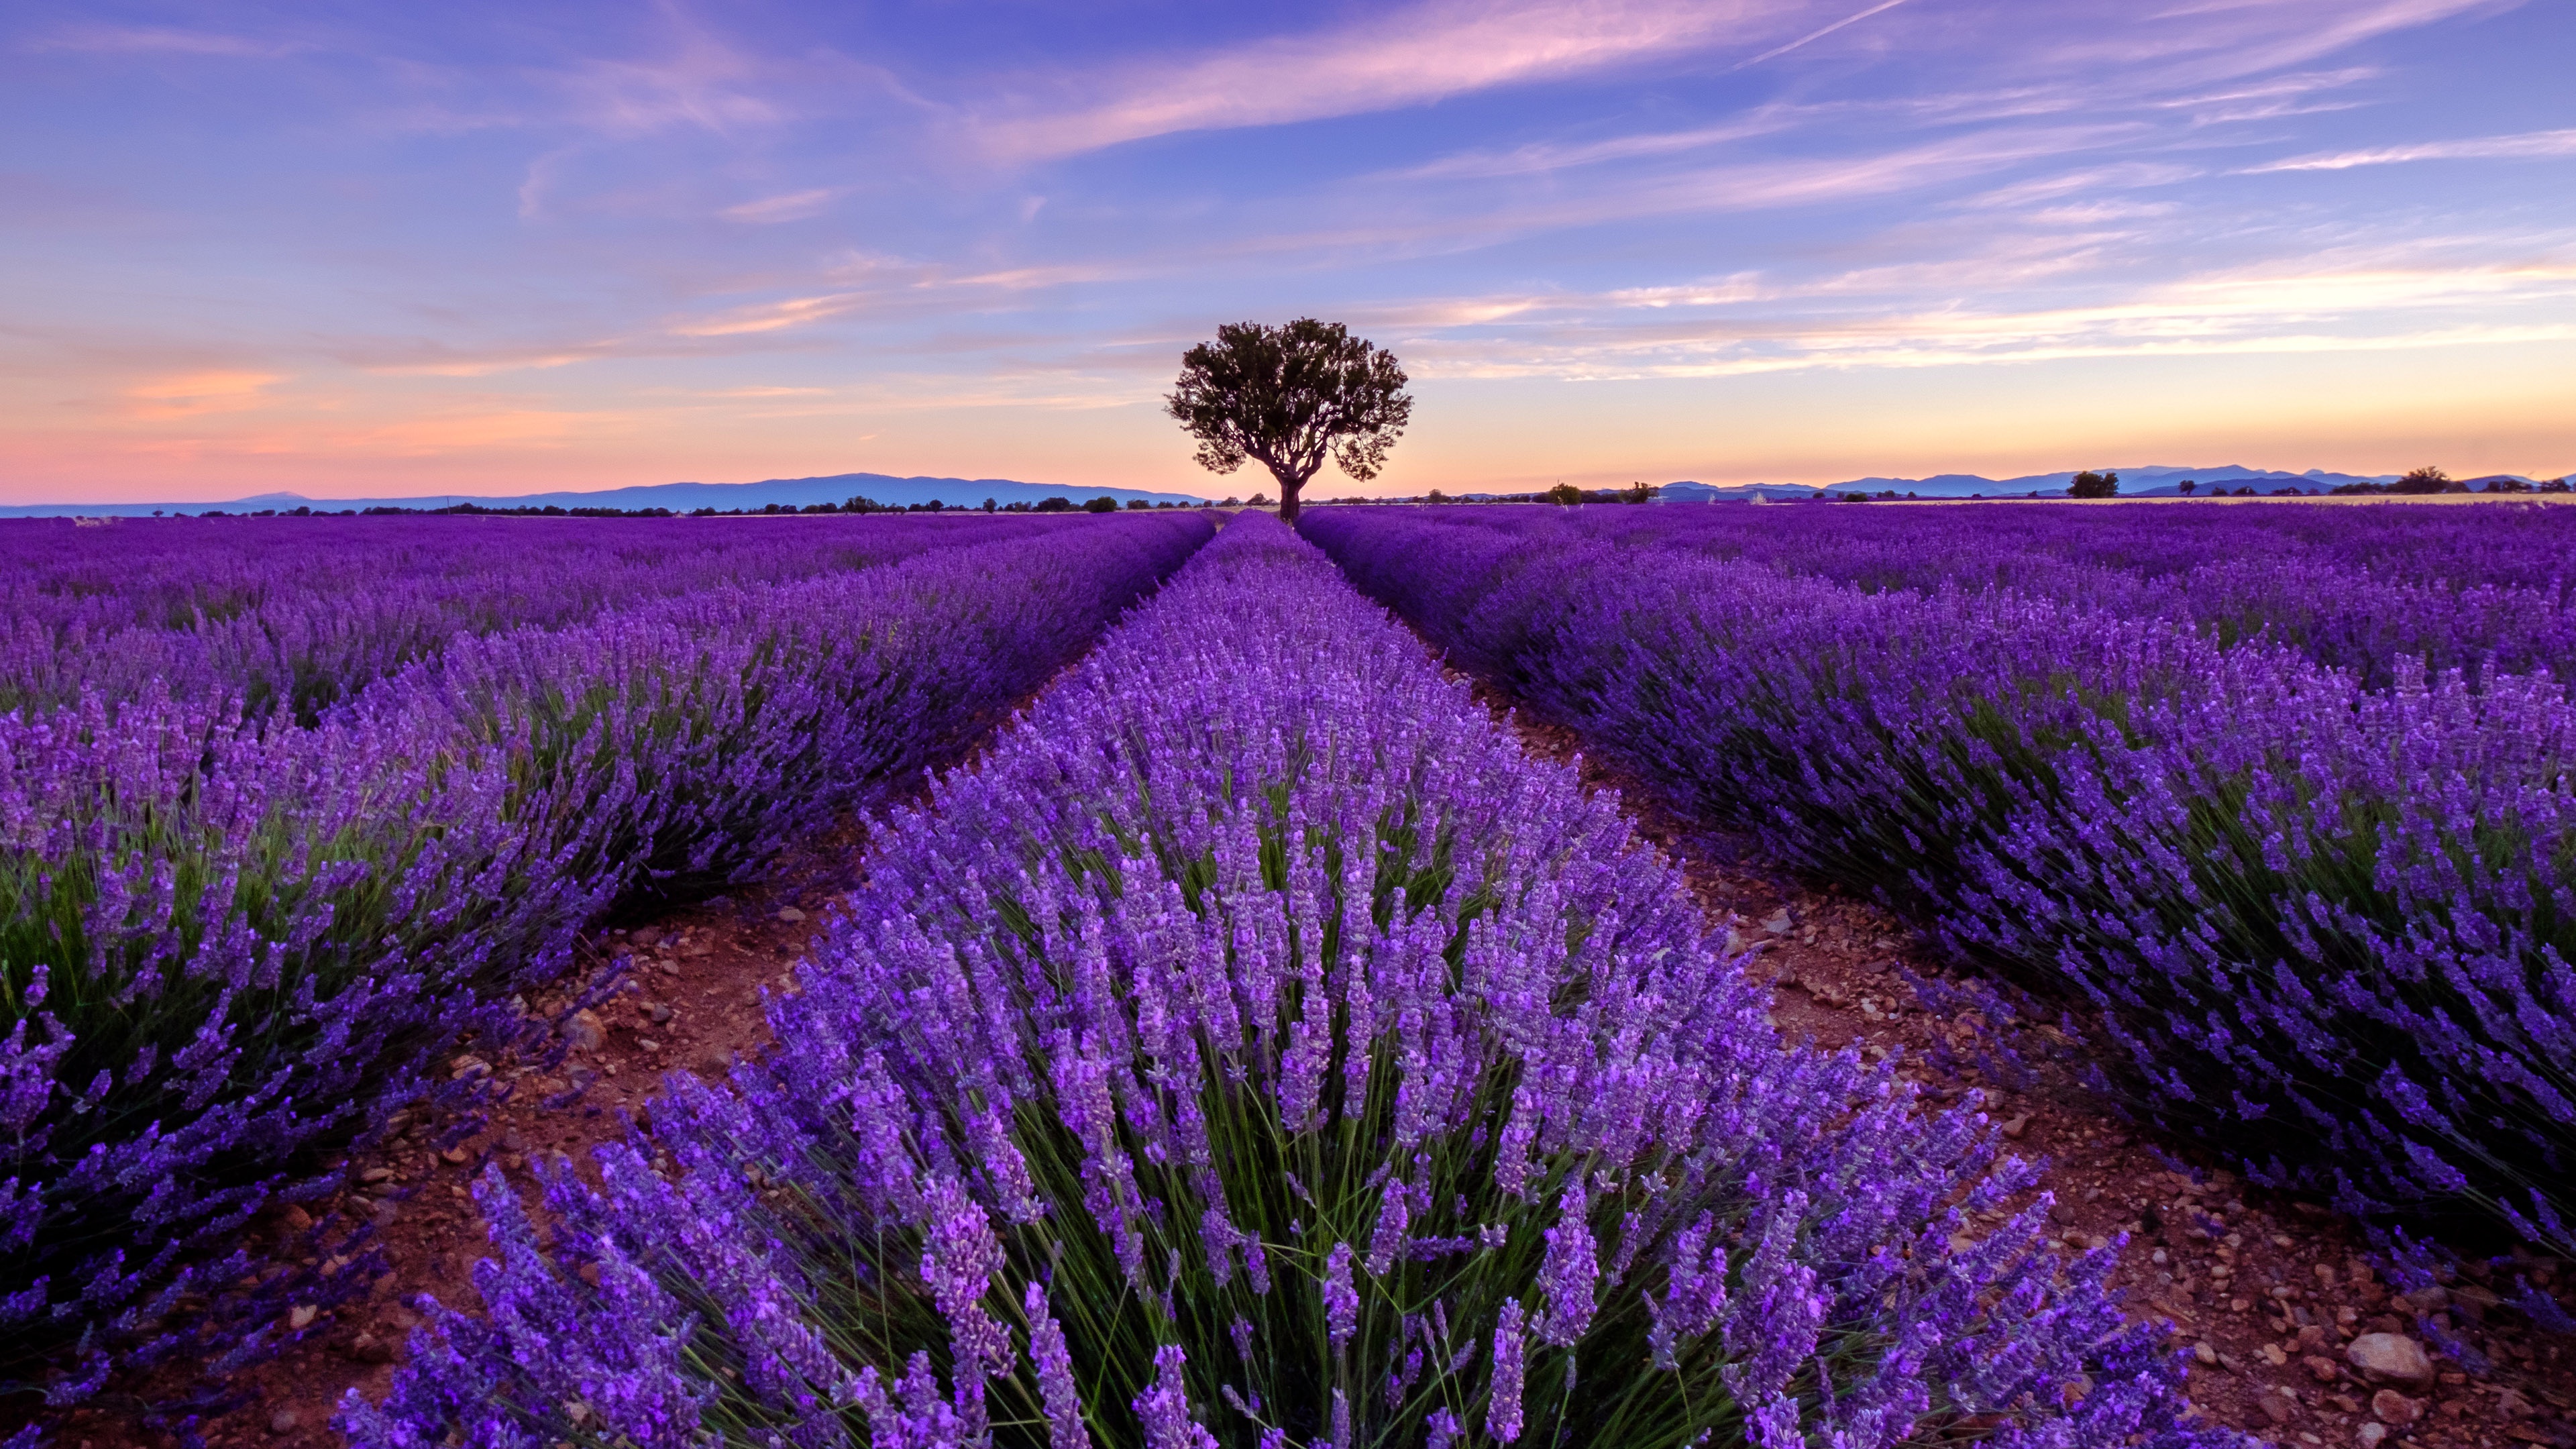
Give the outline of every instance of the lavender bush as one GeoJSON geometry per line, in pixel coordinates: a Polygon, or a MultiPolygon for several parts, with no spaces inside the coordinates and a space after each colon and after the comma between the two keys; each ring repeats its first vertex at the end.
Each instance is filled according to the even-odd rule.
{"type": "MultiPolygon", "coordinates": [[[[2434,675],[2448,669],[2550,670],[2564,678],[2576,665],[2576,601],[2566,560],[2576,556],[2576,510],[2542,505],[2430,505],[2065,508],[2044,503],[1880,508],[1701,506],[1589,509],[1579,520],[1549,519],[1591,541],[1672,548],[1876,591],[1965,592],[2002,588],[2122,618],[2182,621],[2221,646],[2250,640],[2282,645],[2383,688],[2394,683],[2399,660],[2416,660],[2434,675]]],[[[1448,517],[1457,526],[1525,531],[1522,510],[1482,509],[1448,517]]]]}
{"type": "Polygon", "coordinates": [[[1361,582],[1458,655],[1623,757],[1690,810],[1759,832],[1784,861],[1859,885],[1915,914],[1964,957],[2092,1011],[2100,1083],[2158,1125],[2195,1134],[2266,1182],[2318,1190],[2351,1210],[2423,1220],[2471,1210],[2564,1253],[2576,1250],[2565,1186],[2576,1163],[2576,904],[2576,707],[2547,673],[2426,670],[2400,658],[2386,688],[2261,640],[2225,647],[2186,621],[2125,618],[2017,590],[1866,593],[1816,576],[1588,538],[1589,522],[1461,526],[1422,516],[1318,517],[1310,529],[1361,582]]]}
{"type": "Polygon", "coordinates": [[[598,1179],[543,1168],[545,1234],[497,1174],[480,1186],[498,1252],[475,1275],[487,1315],[432,1314],[384,1403],[349,1400],[341,1424],[359,1446],[617,1444],[1318,1446],[1515,1444],[1873,1446],[1975,1439],[2018,1445],[2226,1443],[2183,1424],[2177,1365],[2113,1307],[2107,1250],[2063,1261],[2041,1248],[2046,1199],[2004,1210],[2032,1178],[1973,1111],[1927,1114],[1893,1071],[1778,1044],[1757,989],[1713,949],[1688,889],[1562,767],[1539,763],[1314,552],[1265,516],[1246,515],[918,814],[899,813],[872,842],[870,879],[771,1016],[779,1047],[720,1087],[675,1075],[645,1134],[600,1152],[598,1179]]]}
{"type": "Polygon", "coordinates": [[[0,718],[0,976],[13,1022],[0,1047],[0,1389],[41,1385],[55,1403],[79,1400],[115,1364],[138,1368],[180,1352],[215,1355],[215,1367],[260,1349],[283,1294],[313,1290],[292,1276],[237,1292],[250,1263],[227,1250],[253,1213],[330,1187],[311,1173],[318,1149],[366,1138],[393,1107],[428,1090],[469,1095],[482,1083],[431,1069],[468,1033],[488,1055],[529,1028],[501,999],[561,974],[583,922],[642,896],[668,896],[731,881],[883,782],[960,745],[1082,648],[1098,629],[1208,537],[1204,519],[1165,516],[1089,523],[1080,533],[1029,539],[1017,528],[887,567],[645,603],[574,627],[472,637],[366,688],[312,727],[227,704],[154,697],[0,718]]]}
{"type": "Polygon", "coordinates": [[[783,583],[898,561],[934,549],[1042,534],[1069,525],[1060,518],[931,518],[667,519],[293,518],[128,520],[109,530],[74,529],[67,520],[0,521],[0,576],[9,582],[12,609],[0,624],[0,709],[39,715],[94,695],[112,709],[156,695],[217,702],[237,697],[250,717],[281,709],[308,723],[377,679],[434,654],[456,635],[578,624],[606,611],[720,587],[783,583]]]}

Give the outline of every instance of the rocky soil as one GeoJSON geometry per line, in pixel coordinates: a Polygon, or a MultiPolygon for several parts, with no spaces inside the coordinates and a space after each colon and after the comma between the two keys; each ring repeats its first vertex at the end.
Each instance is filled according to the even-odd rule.
{"type": "MultiPolygon", "coordinates": [[[[2079,1249],[2119,1243],[2130,1312],[2169,1325],[2177,1352],[2190,1353],[2190,1395],[2207,1415],[2274,1445],[2500,1449],[2519,1443],[2576,1449],[2576,1342],[2533,1330],[2497,1296],[2505,1275],[2478,1264],[2444,1287],[2399,1296],[2378,1277],[2359,1226],[2317,1205],[2257,1190],[2178,1145],[2143,1138],[2092,1097],[2061,1083],[2002,1081],[1975,1063],[1982,1021],[1926,1008],[1907,978],[1937,979],[1940,964],[1900,921],[1873,906],[1767,871],[1736,842],[1695,831],[1617,774],[1584,760],[1589,785],[1618,789],[1644,835],[1681,862],[1693,887],[1776,994],[1773,1017],[1785,1035],[1895,1058],[1934,1103],[1976,1099],[2024,1154],[2043,1158],[2058,1244],[2079,1249]],[[2475,1348],[2490,1362],[2478,1370],[2435,1351],[2427,1325],[2475,1348]]],[[[510,1100],[474,1139],[431,1152],[436,1123],[419,1122],[351,1174],[351,1191],[330,1206],[377,1222],[391,1265],[363,1302],[297,1315],[298,1345],[252,1375],[260,1397],[202,1430],[212,1446],[339,1446],[330,1415],[347,1389],[378,1397],[406,1352],[418,1294],[470,1312],[480,1306],[469,1273],[485,1242],[466,1184],[490,1162],[525,1189],[531,1161],[546,1153],[586,1162],[589,1147],[620,1135],[668,1070],[712,1076],[768,1041],[761,993],[783,989],[822,919],[862,870],[864,843],[854,831],[785,866],[766,887],[598,936],[594,949],[628,965],[614,998],[568,1023],[571,1050],[556,1067],[483,1064],[514,1081],[510,1100]],[[573,1105],[548,1109],[546,1100],[577,1087],[573,1105]]],[[[57,1443],[91,1449],[149,1442],[122,1425],[80,1417],[61,1426],[57,1443]]],[[[1532,751],[1562,760],[1579,756],[1571,733],[1521,718],[1516,724],[1532,751]]],[[[2532,1259],[2527,1274],[2576,1307],[2576,1267],[2532,1259]]],[[[304,1210],[290,1208],[269,1230],[301,1227],[304,1210]]]]}
{"type": "MultiPolygon", "coordinates": [[[[2517,1443],[2576,1449],[2576,1340],[2532,1329],[2497,1293],[2520,1271],[2576,1309],[2576,1266],[2532,1257],[2506,1271],[2476,1263],[2451,1283],[2408,1296],[2391,1291],[2369,1260],[2366,1233],[2340,1213],[2255,1188],[2182,1143],[2156,1140],[2125,1125],[2102,1100],[2067,1083],[1977,1066],[1984,1023],[1974,1013],[1928,1010],[1907,978],[1938,982],[1942,965],[1918,936],[1885,910],[1763,867],[1743,842],[1692,829],[1621,773],[1582,758],[1587,784],[1617,790],[1643,835],[1682,863],[1687,879],[1775,993],[1774,1020],[1786,1038],[1857,1045],[1874,1061],[1892,1056],[1935,1104],[1976,1099],[2023,1155],[2044,1159],[2056,1243],[2077,1250],[2121,1243],[2120,1285],[2132,1316],[2169,1324],[2176,1350],[2189,1352],[2190,1397],[2206,1415],[2273,1445],[2500,1449],[2517,1443]],[[2478,1371],[2435,1350],[2428,1326],[2480,1352],[2489,1363],[2478,1371]]],[[[1519,717],[1515,723],[1535,754],[1581,760],[1572,732],[1519,717]]]]}
{"type": "MultiPolygon", "coordinates": [[[[324,1206],[375,1221],[389,1264],[363,1301],[294,1315],[301,1342],[250,1375],[259,1397],[202,1430],[209,1445],[337,1446],[346,1441],[328,1425],[337,1403],[349,1388],[380,1398],[420,1316],[411,1305],[422,1293],[469,1313],[480,1309],[470,1270],[487,1249],[483,1222],[467,1186],[491,1163],[533,1198],[532,1161],[553,1155],[588,1164],[590,1148],[623,1135],[668,1071],[720,1077],[738,1053],[756,1052],[770,1040],[761,1004],[764,992],[783,990],[834,893],[791,888],[751,892],[598,937],[595,951],[627,963],[618,990],[606,1003],[571,1017],[564,1028],[570,1050],[551,1071],[501,1062],[500,1072],[518,1078],[482,1133],[443,1151],[427,1150],[436,1124],[413,1121],[400,1141],[357,1165],[350,1192],[324,1206]],[[545,1102],[577,1087],[572,1105],[548,1109],[545,1102]]],[[[103,1449],[131,1441],[101,1425],[100,1437],[65,1432],[62,1443],[103,1449]]],[[[274,1226],[298,1229],[309,1220],[303,1208],[289,1208],[274,1226]]]]}

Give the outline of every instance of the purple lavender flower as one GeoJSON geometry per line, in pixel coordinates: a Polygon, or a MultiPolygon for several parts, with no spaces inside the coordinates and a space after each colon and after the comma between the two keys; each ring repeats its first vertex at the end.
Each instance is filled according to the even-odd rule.
{"type": "Polygon", "coordinates": [[[1004,1265],[1003,1252],[984,1212],[953,1180],[939,1179],[929,1189],[927,1209],[930,1217],[920,1272],[947,1324],[961,1360],[979,1362],[987,1372],[1007,1367],[1012,1354],[1007,1334],[984,1310],[980,1303],[1004,1265]]]}
{"type": "Polygon", "coordinates": [[[1178,1345],[1162,1345],[1154,1353],[1156,1375],[1153,1383],[1133,1404],[1144,1428],[1146,1449],[1217,1449],[1217,1440],[1192,1415],[1182,1370],[1187,1356],[1178,1345]]]}
{"type": "MultiPolygon", "coordinates": [[[[2575,977],[2561,926],[2576,893],[2563,867],[2576,838],[2552,765],[2576,743],[2576,616],[2563,597],[2564,517],[2473,529],[2424,511],[2130,512],[2102,527],[2050,509],[1980,506],[1844,518],[1712,510],[1592,510],[1582,515],[1316,514],[1301,525],[1362,583],[1458,658],[1567,722],[1708,821],[1753,830],[1781,862],[1831,875],[1915,917],[1935,939],[2096,1023],[2081,1069],[2147,1122],[2199,1137],[2250,1172],[2366,1212],[2474,1207],[2555,1253],[2576,1253],[2564,1173],[2531,1167],[2576,1153],[2575,977]]],[[[1515,1150],[1497,1164],[1508,1186],[1528,1171],[1515,1150]]]]}
{"type": "Polygon", "coordinates": [[[1406,1190],[1400,1181],[1391,1177],[1384,1188],[1365,1266],[1372,1277],[1385,1277],[1404,1254],[1408,1218],[1406,1190]]]}
{"type": "MultiPolygon", "coordinates": [[[[1617,807],[1523,746],[1415,643],[1274,523],[1244,517],[964,770],[871,828],[868,878],[770,1015],[778,1048],[716,1087],[675,1082],[649,1123],[657,1173],[639,1152],[605,1154],[602,1189],[548,1182],[559,1251],[594,1258],[609,1243],[707,1316],[701,1338],[746,1371],[722,1387],[729,1421],[809,1425],[842,1392],[811,1351],[872,1371],[887,1434],[980,1434],[989,1395],[1060,1422],[1047,1382],[1145,1385],[1131,1402],[1159,1441],[1199,1444],[1185,1361],[1202,1365],[1201,1406],[1275,1439],[1284,1424],[1339,1444],[1423,1442],[1436,1409],[1481,1403],[1485,1433],[1589,1423],[1634,1390],[1690,1407],[1673,1441],[1735,1424],[1771,1392],[1782,1430],[1886,1438],[1980,1412],[2026,1415],[2033,1436],[2186,1449],[2177,1379],[2150,1331],[2124,1327],[2097,1264],[2047,1254],[2043,1219],[2024,1214],[1963,1249],[1950,1213],[1995,1206],[2030,1187],[1974,1112],[1928,1113],[1891,1073],[1778,1042],[1677,871],[1636,842],[1617,807]],[[992,1288],[1016,1295],[1029,1317],[1028,1370],[993,1368],[975,1345],[992,1288]],[[1427,1263],[1440,1298],[1359,1292],[1358,1269],[1382,1244],[1391,1289],[1427,1263]],[[910,1357],[926,1350],[960,1365],[944,1398],[910,1357]],[[1309,1271],[1268,1276],[1262,1244],[1286,1243],[1309,1271]],[[1623,1224],[1607,1286],[1592,1220],[1623,1224]],[[1718,1226],[1748,1233],[1733,1281],[1718,1226]],[[1751,1327],[1766,1312],[1795,1330],[1773,1340],[1751,1327]]],[[[493,1413],[549,1414],[538,1319],[521,1313],[407,1366],[385,1423],[446,1431],[493,1413]]],[[[515,1254],[494,1293],[563,1294],[562,1319],[618,1331],[563,1265],[515,1254]]]]}
{"type": "Polygon", "coordinates": [[[1504,1302],[1493,1338],[1492,1368],[1484,1431],[1500,1443],[1516,1443],[1522,1429],[1525,1342],[1523,1335],[1524,1308],[1516,1298],[1504,1302]]]}
{"type": "Polygon", "coordinates": [[[1328,1337],[1334,1349],[1341,1349],[1357,1331],[1361,1301],[1354,1285],[1352,1268],[1353,1254],[1348,1244],[1337,1242],[1328,1253],[1321,1291],[1328,1337]]]}
{"type": "Polygon", "coordinates": [[[1034,1280],[1028,1284],[1024,1299],[1024,1311],[1031,1326],[1030,1356],[1036,1368],[1048,1422],[1050,1449],[1090,1449],[1091,1443],[1083,1418],[1074,1368],[1062,1328],[1051,1315],[1045,1289],[1034,1280]]]}
{"type": "Polygon", "coordinates": [[[237,1367],[287,1302],[327,1301],[339,1287],[312,1276],[256,1279],[226,1255],[262,1209],[323,1192],[299,1165],[381,1137],[398,1105],[469,1115],[503,1082],[487,1073],[497,1054],[551,1049],[509,998],[571,970],[578,937],[602,911],[717,890],[979,732],[1208,536],[1205,521],[1164,516],[1089,527],[1037,520],[841,520],[721,538],[683,521],[571,521],[542,535],[445,520],[145,524],[40,560],[0,539],[14,607],[63,630],[0,642],[0,914],[77,925],[11,966],[18,1018],[0,1031],[0,1246],[0,1308],[14,1343],[39,1359],[81,1340],[137,1369],[178,1352],[237,1367]],[[467,1036],[486,1065],[459,1073],[448,1059],[467,1036]]]}
{"type": "Polygon", "coordinates": [[[1543,1343],[1570,1348],[1588,1330],[1595,1312],[1595,1286],[1598,1276],[1595,1239],[1586,1221],[1587,1198],[1580,1183],[1569,1184],[1560,1200],[1558,1223],[1544,1230],[1546,1251],[1539,1282],[1546,1303],[1536,1334],[1543,1343]]]}
{"type": "Polygon", "coordinates": [[[1729,1304],[1726,1287],[1727,1261],[1723,1247],[1712,1243],[1713,1218],[1706,1213],[1674,1238],[1667,1273],[1666,1295],[1656,1307],[1649,1335],[1650,1350],[1657,1368],[1677,1368],[1674,1355],[1681,1340],[1702,1338],[1714,1328],[1729,1304]]]}

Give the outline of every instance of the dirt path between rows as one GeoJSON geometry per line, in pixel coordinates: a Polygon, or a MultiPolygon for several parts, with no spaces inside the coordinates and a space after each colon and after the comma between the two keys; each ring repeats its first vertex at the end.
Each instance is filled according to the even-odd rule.
{"type": "MultiPolygon", "coordinates": [[[[425,1293],[450,1309],[478,1315],[483,1306],[470,1274],[489,1249],[485,1223],[468,1187],[491,1164],[532,1204],[540,1190],[531,1165],[547,1155],[569,1159],[595,1180],[591,1149],[624,1137],[674,1070],[712,1081],[771,1043],[763,994],[794,990],[795,974],[828,917],[867,877],[867,836],[862,814],[840,829],[772,863],[761,878],[708,901],[597,933],[585,943],[585,957],[551,992],[531,1000],[531,1017],[556,1018],[600,968],[618,962],[617,986],[605,1001],[568,1019],[562,1059],[549,1067],[509,1059],[487,1064],[470,1049],[451,1056],[451,1071],[480,1063],[511,1083],[508,1096],[471,1138],[432,1151],[448,1123],[412,1119],[389,1145],[349,1163],[348,1190],[314,1205],[271,1214],[252,1233],[250,1246],[300,1232],[325,1211],[373,1224],[388,1265],[362,1300],[291,1315],[295,1344],[234,1380],[252,1393],[246,1404],[197,1426],[212,1449],[343,1449],[347,1442],[330,1422],[349,1389],[381,1400],[423,1316],[412,1305],[425,1293]]],[[[66,1415],[51,1441],[59,1449],[168,1449],[180,1440],[101,1413],[66,1415]]],[[[925,777],[880,793],[871,809],[923,808],[931,797],[925,777]]],[[[1016,719],[1041,688],[939,773],[967,767],[1016,719]]]]}
{"type": "MultiPolygon", "coordinates": [[[[622,1137],[670,1070],[721,1078],[738,1054],[756,1053],[770,1042],[761,995],[786,989],[825,913],[853,886],[864,843],[854,828],[763,881],[724,898],[593,938],[591,968],[621,957],[627,967],[609,1000],[572,1018],[565,1033],[571,1048],[551,1070],[500,1062],[500,1075],[515,1077],[509,1100],[492,1112],[484,1131],[444,1151],[430,1150],[439,1124],[414,1120],[394,1144],[353,1165],[352,1191],[320,1205],[375,1222],[389,1265],[363,1300],[305,1315],[299,1343],[243,1376],[258,1396],[242,1408],[200,1427],[208,1445],[317,1449],[346,1443],[329,1422],[346,1390],[381,1398],[422,1316],[410,1306],[424,1292],[452,1309],[481,1311],[470,1270],[488,1249],[483,1220],[467,1189],[489,1162],[531,1199],[537,1190],[531,1162],[555,1154],[586,1165],[593,1147],[622,1137]],[[581,1087],[574,1103],[549,1110],[546,1100],[581,1087]]],[[[95,1449],[156,1441],[119,1426],[66,1424],[58,1443],[95,1449]]],[[[299,1228],[310,1220],[301,1209],[288,1209],[270,1227],[299,1228]]]]}
{"type": "MultiPolygon", "coordinates": [[[[2254,1189],[2220,1170],[2176,1174],[2164,1163],[2198,1156],[2176,1144],[2148,1142],[2080,1092],[1985,1082],[1975,1066],[1933,1066],[1937,1043],[1970,1047],[1974,1026],[1922,1008],[1897,967],[1934,977],[1939,965],[1912,931],[1882,909],[1767,871],[1735,842],[1694,829],[1620,775],[1581,755],[1573,733],[1514,713],[1513,724],[1534,755],[1579,762],[1587,788],[1614,789],[1644,838],[1681,863],[1689,883],[1775,989],[1774,1018],[1786,1039],[1858,1045],[1874,1059],[1901,1052],[1902,1072],[1943,1103],[1976,1089],[2023,1154],[2044,1157],[2058,1243],[2077,1249],[2128,1236],[2118,1277],[2134,1316],[2168,1321],[2193,1354],[2190,1395],[2210,1417],[2282,1446],[2576,1447],[2576,1344],[2531,1330],[2473,1277],[2418,1303],[2394,1297],[2363,1259],[2364,1235],[2340,1215],[2254,1189]],[[2347,1356],[2353,1340],[2375,1332],[2417,1339],[2416,1310],[2484,1350],[2495,1366],[2482,1374],[2435,1355],[2428,1380],[2365,1374],[2347,1356]]],[[[618,993],[572,1025],[572,1050],[552,1069],[498,1064],[520,1080],[482,1133],[441,1153],[428,1149],[437,1124],[418,1122],[352,1177],[353,1191],[327,1205],[376,1220],[391,1265],[364,1300],[311,1315],[295,1348],[247,1375],[259,1397],[201,1429],[210,1446],[334,1449],[345,1442],[328,1421],[346,1390],[382,1397],[421,1317],[409,1304],[423,1293],[467,1313],[481,1308],[469,1273],[487,1245],[467,1184],[493,1162],[522,1190],[534,1189],[531,1160],[558,1153],[587,1164],[591,1147],[620,1137],[671,1069],[712,1077],[769,1043],[761,993],[787,989],[824,916],[865,878],[865,838],[856,826],[796,857],[734,896],[596,937],[595,951],[628,963],[618,993]],[[573,1106],[547,1110],[546,1098],[582,1086],[573,1106]]],[[[93,1449],[172,1442],[80,1415],[62,1424],[56,1443],[93,1449]]],[[[1479,683],[1478,697],[1500,710],[1508,705],[1479,683]]],[[[271,1228],[302,1226],[292,1209],[271,1228]]]]}
{"type": "MultiPolygon", "coordinates": [[[[2206,1153],[2139,1134],[2087,1093],[2058,1084],[2019,1091],[1974,1067],[1976,1024],[1927,1010],[1903,978],[1942,975],[1927,942],[1885,910],[1763,867],[1742,841],[1693,829],[1635,781],[1582,755],[1576,735],[1519,711],[1512,722],[1534,755],[1578,763],[1587,788],[1615,790],[1641,835],[1680,863],[1691,886],[1775,991],[1774,1019],[1785,1039],[1858,1046],[1874,1061],[1896,1053],[1902,1073],[1936,1102],[1955,1102],[1974,1090],[2020,1154],[2043,1159],[2055,1242],[2077,1250],[2127,1238],[2116,1278],[2131,1317],[2172,1323],[2177,1347],[2191,1350],[2189,1396],[2205,1415],[2274,1444],[2499,1449],[2512,1444],[2576,1445],[2576,1342],[2532,1329],[2473,1274],[2416,1302],[2392,1293],[2365,1260],[2366,1235],[2343,1215],[2255,1188],[2218,1168],[2177,1174],[2167,1162],[2207,1162],[2206,1153]],[[2428,1352],[2421,1379],[2365,1372],[2351,1358],[2352,1343],[2369,1334],[2396,1334],[2428,1352]],[[2419,1310],[2493,1362],[2482,1374],[2428,1350],[2415,1319],[2419,1310]]],[[[2551,1274],[2561,1301],[2573,1301],[2567,1265],[2551,1274]]],[[[1509,705],[1478,681],[1478,696],[1499,710],[1509,705]]]]}

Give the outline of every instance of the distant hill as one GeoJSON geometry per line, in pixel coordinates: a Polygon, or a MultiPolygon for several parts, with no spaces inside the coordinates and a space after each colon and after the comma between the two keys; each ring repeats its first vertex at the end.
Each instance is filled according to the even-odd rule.
{"type": "MultiPolygon", "coordinates": [[[[1751,498],[1755,493],[1781,502],[1802,499],[1821,493],[1886,492],[1944,499],[2063,496],[2077,469],[1999,479],[1970,474],[1944,474],[1921,478],[1865,477],[1829,485],[1777,484],[1713,485],[1688,481],[1664,485],[1657,497],[1667,501],[1703,501],[1751,498]]],[[[2120,476],[2120,497],[2176,496],[2181,481],[2190,479],[2203,488],[2252,486],[2264,492],[2283,486],[2324,489],[2355,482],[2392,483],[2399,475],[2354,475],[2314,469],[2296,473],[2228,465],[2210,467],[2149,465],[2112,468],[2120,476]]]]}
{"type": "Polygon", "coordinates": [[[538,507],[638,509],[665,508],[677,513],[703,508],[756,510],[772,504],[794,508],[864,496],[882,504],[909,505],[938,500],[950,505],[978,506],[988,497],[1005,504],[1063,497],[1078,504],[1096,497],[1193,504],[1207,501],[1195,495],[1136,489],[1037,484],[1003,479],[969,479],[853,473],[840,475],[739,483],[682,482],[582,492],[568,491],[526,495],[457,494],[399,498],[310,498],[294,493],[274,493],[215,503],[55,504],[0,507],[0,517],[145,516],[158,512],[195,514],[215,510],[232,513],[303,507],[332,512],[382,506],[428,509],[467,503],[490,507],[538,507]]]}

